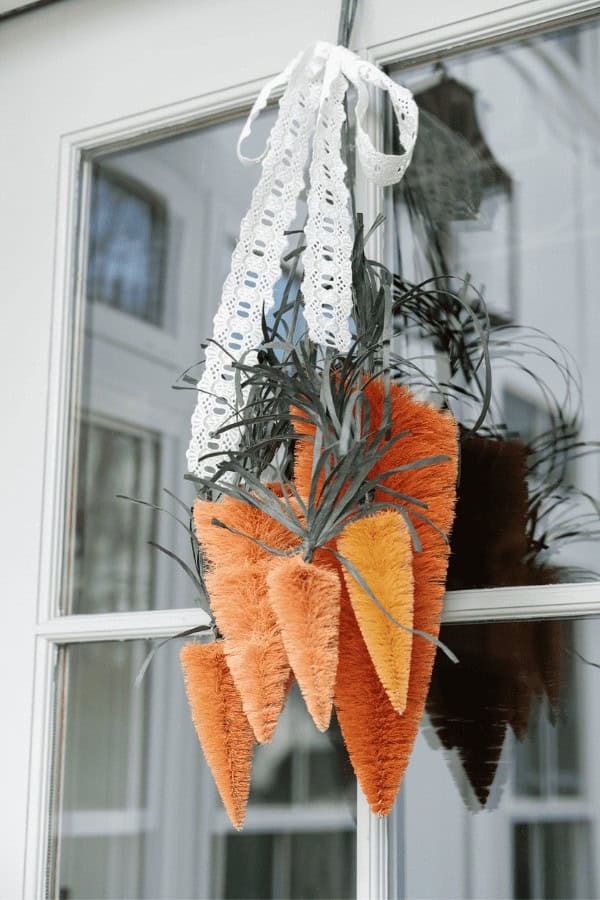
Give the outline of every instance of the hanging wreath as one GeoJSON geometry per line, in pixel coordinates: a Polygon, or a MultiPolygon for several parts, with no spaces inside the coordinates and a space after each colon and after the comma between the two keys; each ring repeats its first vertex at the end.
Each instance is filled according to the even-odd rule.
{"type": "MultiPolygon", "coordinates": [[[[198,488],[190,525],[196,582],[211,606],[212,624],[212,643],[189,642],[180,654],[194,725],[233,826],[242,828],[249,791],[253,746],[269,742],[295,680],[317,729],[327,731],[334,709],[358,781],[374,813],[387,816],[397,795],[423,715],[439,649],[428,712],[446,747],[458,746],[480,803],[486,802],[507,723],[522,737],[533,695],[547,693],[556,711],[560,633],[547,634],[553,649],[551,666],[523,652],[504,670],[472,678],[467,647],[465,668],[438,635],[451,548],[450,585],[476,588],[466,557],[476,545],[483,583],[549,583],[560,575],[544,561],[550,541],[561,543],[561,532],[548,534],[547,509],[566,511],[563,533],[597,534],[596,523],[576,521],[572,490],[564,492],[555,474],[570,454],[579,452],[578,429],[558,405],[549,434],[529,448],[492,422],[492,375],[494,358],[510,359],[515,345],[510,329],[490,324],[483,299],[469,280],[451,279],[442,256],[431,256],[434,277],[414,285],[367,257],[364,246],[381,219],[368,232],[354,206],[348,155],[353,148],[365,178],[383,187],[398,183],[409,166],[417,137],[418,111],[410,93],[343,46],[320,42],[303,52],[261,91],[241,135],[238,150],[243,162],[262,162],[262,173],[241,228],[198,381],[186,372],[182,380],[197,392],[186,476],[198,488]],[[473,755],[486,736],[468,726],[491,696],[500,698],[509,678],[519,680],[519,666],[528,667],[523,689],[498,727],[491,727],[486,766],[478,766],[473,755]],[[374,149],[364,125],[372,89],[386,92],[394,114],[399,152],[388,156],[374,149]],[[277,117],[262,157],[249,161],[240,154],[242,144],[275,88],[283,88],[277,117]],[[431,343],[445,376],[435,379],[413,357],[398,352],[398,338],[414,332],[431,343]],[[307,216],[295,250],[287,253],[287,285],[278,303],[274,294],[299,195],[306,188],[307,216]],[[482,495],[495,498],[496,517],[480,516],[482,495]],[[461,714],[467,724],[457,735],[451,719],[461,714]],[[461,489],[456,503],[461,454],[461,489]]],[[[424,205],[418,172],[410,181],[408,209],[415,218],[424,205]]],[[[346,4],[339,41],[347,43],[355,6],[346,4]]],[[[529,646],[530,634],[517,623],[510,637],[515,646],[529,646]]],[[[572,380],[569,368],[559,364],[561,375],[572,380]]]]}

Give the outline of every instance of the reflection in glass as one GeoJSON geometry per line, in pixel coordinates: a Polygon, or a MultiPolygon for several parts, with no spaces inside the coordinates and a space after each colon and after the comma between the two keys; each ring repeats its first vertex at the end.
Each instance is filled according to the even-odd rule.
{"type": "Polygon", "coordinates": [[[538,898],[589,898],[594,896],[591,877],[591,856],[590,827],[588,822],[575,820],[568,822],[549,822],[517,823],[513,826],[514,870],[514,900],[534,900],[538,898]]]}
{"type": "Polygon", "coordinates": [[[83,419],[80,428],[80,436],[75,555],[72,612],[106,612],[148,608],[153,606],[156,554],[147,542],[157,538],[156,515],[132,503],[116,501],[117,494],[146,498],[149,502],[158,503],[161,444],[157,433],[132,427],[120,422],[96,422],[83,419]]]}
{"type": "Polygon", "coordinates": [[[74,644],[63,650],[65,719],[57,755],[62,761],[60,802],[53,840],[57,891],[65,900],[79,898],[240,898],[353,898],[355,890],[355,784],[348,760],[340,757],[335,740],[316,731],[296,688],[292,693],[271,745],[256,748],[253,786],[245,832],[235,834],[217,796],[191,723],[175,645],[166,648],[157,656],[140,688],[134,687],[135,676],[148,648],[145,641],[74,644]]]}
{"type": "MultiPolygon", "coordinates": [[[[600,115],[597,62],[600,43],[598,21],[452,57],[440,64],[398,72],[398,78],[412,89],[420,106],[420,133],[412,163],[402,184],[389,194],[387,216],[396,226],[389,230],[388,262],[406,285],[427,284],[457,291],[464,302],[476,310],[480,291],[488,307],[491,327],[490,352],[494,367],[492,409],[479,440],[462,435],[463,464],[449,582],[454,589],[591,580],[598,576],[595,543],[600,536],[600,468],[591,446],[600,437],[600,404],[594,387],[599,381],[600,308],[595,299],[600,276],[597,211],[600,205],[600,162],[597,151],[600,115]]],[[[463,393],[452,401],[453,411],[467,428],[475,422],[470,392],[478,393],[482,371],[465,380],[460,360],[453,360],[456,371],[443,371],[439,335],[414,326],[407,328],[399,300],[398,319],[405,327],[399,341],[426,372],[442,383],[450,381],[463,393]]],[[[438,318],[449,336],[453,319],[443,320],[438,304],[438,318]]]]}
{"type": "Polygon", "coordinates": [[[597,862],[600,857],[597,823],[600,797],[596,760],[600,728],[595,702],[600,686],[600,670],[584,660],[599,662],[600,620],[530,621],[446,626],[440,635],[460,659],[455,665],[442,654],[437,656],[425,720],[409,768],[403,792],[405,889],[406,897],[500,898],[597,898],[599,888],[597,862]]]}
{"type": "MultiPolygon", "coordinates": [[[[149,540],[188,559],[189,537],[172,519],[117,497],[122,494],[162,506],[173,504],[162,488],[172,491],[189,505],[195,493],[183,477],[193,397],[189,390],[171,390],[183,370],[199,362],[202,342],[209,333],[241,220],[249,202],[257,174],[238,164],[235,147],[241,124],[238,119],[123,151],[101,155],[89,163],[91,183],[89,206],[81,212],[88,223],[83,274],[85,286],[83,358],[74,420],[76,424],[72,495],[69,499],[67,554],[62,608],[64,612],[91,613],[193,606],[198,600],[196,588],[166,555],[147,546],[149,540]]],[[[255,137],[259,142],[273,121],[267,110],[255,137]]]]}
{"type": "Polygon", "coordinates": [[[164,271],[167,219],[166,205],[161,196],[152,191],[143,183],[102,165],[95,165],[93,172],[91,202],[89,217],[89,250],[87,270],[87,292],[89,301],[102,303],[158,326],[163,324],[164,302],[164,271]]]}
{"type": "Polygon", "coordinates": [[[354,835],[349,830],[340,832],[320,831],[292,834],[284,832],[254,836],[229,835],[225,841],[225,853],[229,863],[226,870],[224,896],[233,900],[261,900],[266,897],[302,900],[313,897],[341,900],[355,896],[355,871],[352,862],[355,852],[354,835]],[[339,864],[344,860],[348,861],[346,866],[339,864]]]}

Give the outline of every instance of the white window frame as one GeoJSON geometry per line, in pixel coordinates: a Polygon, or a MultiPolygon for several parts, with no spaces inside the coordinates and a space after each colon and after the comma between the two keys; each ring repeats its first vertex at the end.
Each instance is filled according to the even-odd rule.
{"type": "MultiPolygon", "coordinates": [[[[68,481],[66,468],[75,436],[71,412],[81,358],[77,336],[84,299],[83,284],[72,275],[81,270],[85,235],[76,231],[79,209],[84,208],[90,179],[80,175],[91,153],[150,140],[158,133],[175,132],[248,109],[264,79],[63,136],[61,140],[52,334],[53,355],[50,366],[42,532],[46,537],[42,544],[39,582],[44,588],[35,628],[35,667],[25,863],[23,897],[44,897],[50,824],[54,694],[59,647],[65,643],[166,637],[203,622],[205,615],[198,608],[98,615],[59,616],[68,481]]],[[[379,65],[424,61],[437,55],[511,38],[546,25],[570,24],[600,8],[598,0],[577,0],[563,4],[552,0],[533,0],[501,6],[470,0],[462,1],[460,19],[436,28],[435,3],[423,4],[423,10],[406,10],[406,36],[384,42],[381,21],[389,11],[391,21],[398,21],[397,0],[377,0],[370,18],[364,0],[356,26],[356,44],[366,56],[379,65]]],[[[447,624],[514,619],[578,617],[600,615],[600,585],[582,584],[454,592],[447,594],[443,619],[447,624]]],[[[362,900],[386,900],[399,895],[402,880],[396,850],[401,824],[399,814],[386,821],[372,816],[359,790],[357,849],[357,896],[362,900]]],[[[359,189],[367,216],[372,218],[383,202],[378,191],[360,184],[359,189]]]]}

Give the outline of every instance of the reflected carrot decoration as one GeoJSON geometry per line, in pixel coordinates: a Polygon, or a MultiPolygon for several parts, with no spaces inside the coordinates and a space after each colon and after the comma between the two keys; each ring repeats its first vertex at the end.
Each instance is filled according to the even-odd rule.
{"type": "Polygon", "coordinates": [[[195,527],[210,567],[205,577],[213,613],[219,629],[225,638],[225,655],[235,683],[242,699],[243,707],[259,744],[270,741],[286,699],[290,667],[278,624],[268,598],[267,578],[269,566],[274,558],[272,554],[258,545],[252,538],[256,538],[275,548],[284,550],[294,546],[296,538],[267,514],[245,503],[227,497],[220,503],[197,501],[194,507],[195,527]],[[215,519],[241,533],[236,534],[214,523],[215,519]]]}
{"type": "Polygon", "coordinates": [[[337,542],[338,550],[360,575],[374,596],[389,614],[385,613],[348,570],[344,569],[344,577],[357,622],[380,680],[394,709],[403,713],[407,697],[413,636],[409,630],[413,625],[413,604],[412,543],[408,526],[398,511],[390,509],[354,521],[345,528],[337,542]]]}
{"type": "Polygon", "coordinates": [[[326,731],[329,725],[332,710],[334,686],[338,661],[338,637],[341,582],[336,570],[306,562],[298,555],[273,561],[268,578],[269,599],[278,621],[287,655],[311,716],[320,731],[326,731]]]}
{"type": "Polygon", "coordinates": [[[232,823],[238,831],[243,826],[249,794],[252,759],[253,733],[243,710],[241,700],[225,659],[223,641],[218,641],[208,644],[189,643],[182,648],[180,656],[193,722],[205,756],[213,774],[219,792],[232,823]]]}

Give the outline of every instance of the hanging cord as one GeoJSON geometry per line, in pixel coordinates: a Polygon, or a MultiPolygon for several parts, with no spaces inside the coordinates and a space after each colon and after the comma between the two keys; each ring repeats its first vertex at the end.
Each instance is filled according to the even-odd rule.
{"type": "Polygon", "coordinates": [[[337,44],[345,47],[349,47],[352,32],[358,4],[358,0],[342,0],[339,22],[337,44]]]}

